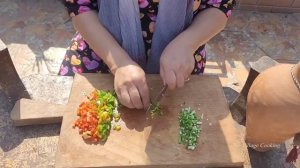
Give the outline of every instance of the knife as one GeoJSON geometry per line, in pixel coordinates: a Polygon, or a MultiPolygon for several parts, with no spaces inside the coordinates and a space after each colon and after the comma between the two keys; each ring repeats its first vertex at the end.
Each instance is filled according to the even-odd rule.
{"type": "Polygon", "coordinates": [[[148,114],[149,113],[152,106],[158,103],[159,103],[159,102],[165,93],[168,87],[167,85],[164,85],[160,91],[155,98],[151,101],[150,100],[150,104],[148,108],[147,109],[146,114],[148,114]]]}

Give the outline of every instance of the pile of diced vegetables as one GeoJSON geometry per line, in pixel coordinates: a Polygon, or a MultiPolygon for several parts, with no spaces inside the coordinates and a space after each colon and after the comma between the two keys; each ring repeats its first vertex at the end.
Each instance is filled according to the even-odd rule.
{"type": "Polygon", "coordinates": [[[110,91],[96,90],[91,93],[91,96],[87,96],[89,101],[82,102],[79,107],[77,111],[78,118],[75,123],[73,128],[79,127],[79,132],[85,140],[90,140],[94,142],[102,141],[106,141],[110,133],[113,124],[113,129],[118,131],[122,128],[116,123],[120,120],[120,115],[118,112],[118,102],[115,93],[110,91]]]}
{"type": "MultiPolygon", "coordinates": [[[[110,91],[96,90],[91,93],[91,95],[87,97],[89,101],[82,102],[77,110],[77,114],[79,118],[74,122],[73,128],[79,128],[79,134],[86,140],[90,140],[93,142],[106,141],[109,135],[112,128],[117,131],[122,130],[118,122],[120,119],[120,115],[118,112],[118,102],[115,93],[110,91]]],[[[202,117],[198,119],[195,111],[190,108],[182,108],[179,114],[179,143],[185,145],[187,149],[193,150],[197,147],[197,142],[201,132],[202,117]]],[[[156,104],[151,107],[151,118],[163,115],[161,109],[160,104],[156,104]]]]}

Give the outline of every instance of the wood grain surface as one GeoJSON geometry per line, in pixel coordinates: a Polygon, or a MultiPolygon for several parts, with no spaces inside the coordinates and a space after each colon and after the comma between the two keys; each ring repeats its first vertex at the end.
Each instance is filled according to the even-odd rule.
{"type": "MultiPolygon", "coordinates": [[[[77,129],[73,129],[72,126],[77,117],[75,110],[69,111],[64,114],[58,149],[56,156],[56,167],[162,167],[200,167],[204,166],[217,167],[239,167],[243,166],[244,158],[242,154],[242,147],[241,142],[227,104],[219,79],[215,76],[203,76],[192,76],[190,81],[186,83],[184,88],[173,91],[168,91],[161,102],[164,115],[156,119],[150,121],[146,120],[145,112],[123,108],[120,109],[122,130],[118,132],[112,130],[110,135],[106,143],[92,144],[83,140],[79,134],[77,129]],[[202,127],[202,132],[198,142],[198,146],[194,151],[190,151],[178,143],[178,114],[184,102],[184,106],[193,108],[196,112],[199,118],[203,113],[204,117],[202,127]]],[[[95,74],[86,74],[82,75],[76,75],[74,81],[71,93],[70,102],[78,106],[85,98],[82,92],[89,93],[96,88],[99,89],[108,90],[113,88],[113,79],[111,75],[95,74]]],[[[158,93],[162,86],[161,80],[158,75],[148,75],[147,79],[152,98],[158,93]]]]}
{"type": "Polygon", "coordinates": [[[70,103],[67,105],[54,104],[41,101],[34,100],[28,99],[21,99],[16,102],[16,103],[11,111],[10,115],[13,122],[14,126],[19,126],[30,125],[43,124],[60,123],[62,122],[63,114],[70,111],[75,111],[76,107],[70,103]]]}

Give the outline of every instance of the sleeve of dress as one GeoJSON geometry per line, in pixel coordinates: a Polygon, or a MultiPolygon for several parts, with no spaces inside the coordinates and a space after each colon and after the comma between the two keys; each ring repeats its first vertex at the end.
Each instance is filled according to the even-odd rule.
{"type": "Polygon", "coordinates": [[[204,9],[213,8],[217,8],[223,12],[228,18],[232,13],[232,11],[234,7],[236,4],[236,0],[201,0],[201,3],[197,11],[194,12],[194,14],[198,14],[200,12],[206,10],[204,9]]]}
{"type": "Polygon", "coordinates": [[[89,11],[94,10],[98,11],[98,7],[97,0],[65,0],[64,3],[65,7],[66,7],[69,14],[72,17],[85,12],[89,11]]]}

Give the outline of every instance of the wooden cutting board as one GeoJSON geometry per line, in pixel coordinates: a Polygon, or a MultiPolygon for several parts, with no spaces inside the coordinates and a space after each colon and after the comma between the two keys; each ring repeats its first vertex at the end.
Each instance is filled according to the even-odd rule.
{"type": "MultiPolygon", "coordinates": [[[[241,142],[227,104],[219,79],[215,76],[201,75],[203,76],[192,76],[189,82],[187,82],[184,88],[173,91],[168,91],[161,102],[162,108],[164,115],[150,122],[146,120],[145,111],[130,110],[125,108],[120,109],[122,130],[118,132],[112,130],[107,142],[103,144],[90,144],[85,142],[78,133],[78,129],[73,129],[72,126],[77,117],[74,109],[65,113],[63,117],[63,121],[61,129],[58,150],[56,156],[56,167],[140,167],[200,167],[204,166],[215,167],[242,167],[244,162],[241,142]],[[188,150],[182,145],[178,144],[178,114],[184,102],[186,107],[190,107],[196,110],[198,118],[203,114],[204,116],[202,127],[202,132],[198,142],[198,147],[193,151],[188,150]]],[[[95,74],[85,74],[83,75],[76,75],[74,81],[69,102],[77,106],[85,99],[83,92],[88,94],[96,88],[104,90],[108,90],[113,88],[113,79],[111,75],[95,74]]],[[[151,96],[155,96],[162,87],[161,78],[157,75],[148,75],[147,79],[151,92],[151,96]]]]}

